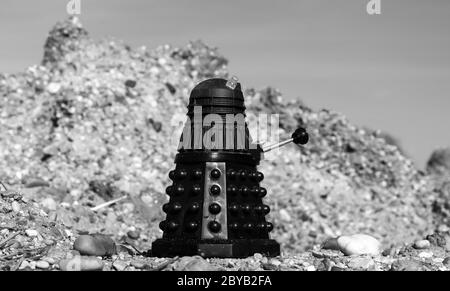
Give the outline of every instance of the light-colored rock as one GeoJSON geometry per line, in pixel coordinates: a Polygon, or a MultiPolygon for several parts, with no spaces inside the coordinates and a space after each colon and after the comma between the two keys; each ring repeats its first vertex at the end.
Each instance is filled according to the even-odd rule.
{"type": "Polygon", "coordinates": [[[200,256],[194,256],[192,257],[183,257],[181,258],[175,263],[173,265],[174,270],[179,271],[214,271],[218,269],[212,265],[200,256]]]}
{"type": "Polygon", "coordinates": [[[430,246],[431,245],[429,241],[427,240],[419,240],[414,243],[414,248],[419,249],[428,249],[430,246]]]}
{"type": "Polygon", "coordinates": [[[31,268],[31,267],[28,261],[24,260],[21,264],[20,263],[19,270],[22,270],[27,268],[31,268]]]}
{"type": "Polygon", "coordinates": [[[292,219],[290,215],[287,210],[283,209],[282,209],[279,211],[280,217],[281,220],[286,222],[290,222],[292,219]]]}
{"type": "Polygon", "coordinates": [[[45,208],[51,211],[55,211],[57,208],[57,204],[54,199],[50,198],[52,197],[48,197],[41,201],[41,205],[45,208]]]}
{"type": "Polygon", "coordinates": [[[36,267],[40,269],[48,269],[50,266],[49,262],[48,262],[44,260],[41,260],[36,262],[36,267]]]}
{"type": "Polygon", "coordinates": [[[39,233],[37,230],[30,229],[26,229],[28,230],[25,230],[26,235],[30,237],[36,237],[40,234],[39,233]]]}
{"type": "Polygon", "coordinates": [[[17,201],[13,201],[11,204],[11,207],[13,211],[17,213],[18,212],[21,210],[21,206],[20,205],[17,201]]]}
{"type": "Polygon", "coordinates": [[[102,260],[95,257],[85,256],[75,256],[74,258],[61,260],[59,263],[59,266],[62,271],[93,271],[102,270],[104,265],[103,261],[102,260]]]}
{"type": "Polygon", "coordinates": [[[346,255],[379,255],[381,252],[381,243],[375,238],[369,235],[363,234],[356,234],[354,235],[346,236],[342,236],[337,239],[337,242],[340,250],[346,255]]]}
{"type": "Polygon", "coordinates": [[[424,252],[420,252],[418,255],[419,257],[427,259],[425,258],[431,258],[433,257],[433,253],[432,252],[428,252],[422,251],[424,252]]]}
{"type": "Polygon", "coordinates": [[[362,269],[363,270],[367,270],[371,267],[374,266],[374,262],[373,259],[366,257],[357,257],[352,259],[351,259],[348,264],[348,267],[358,270],[362,269]]]}
{"type": "Polygon", "coordinates": [[[116,260],[113,264],[113,268],[118,271],[124,271],[128,266],[129,265],[125,262],[120,260],[116,260]]]}
{"type": "Polygon", "coordinates": [[[77,238],[74,243],[74,249],[80,252],[81,255],[96,256],[110,256],[116,253],[116,246],[114,241],[110,237],[103,235],[97,234],[92,235],[82,235],[77,238]]]}
{"type": "Polygon", "coordinates": [[[51,83],[47,86],[47,91],[48,89],[49,93],[54,94],[58,93],[61,88],[61,84],[57,83],[51,83]]]}

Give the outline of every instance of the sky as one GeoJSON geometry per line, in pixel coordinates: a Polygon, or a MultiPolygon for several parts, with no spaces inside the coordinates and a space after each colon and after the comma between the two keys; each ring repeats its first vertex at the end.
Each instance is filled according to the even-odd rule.
{"type": "MultiPolygon", "coordinates": [[[[367,0],[139,0],[81,0],[81,22],[94,38],[113,37],[123,40],[133,46],[145,45],[150,48],[165,44],[183,46],[191,40],[201,40],[217,48],[229,61],[230,73],[237,76],[244,87],[262,88],[270,85],[280,90],[286,98],[299,98],[314,109],[328,108],[344,113],[352,123],[388,132],[398,138],[406,151],[420,167],[424,166],[431,152],[436,148],[450,145],[450,0],[381,0],[381,15],[369,15],[366,10],[367,0]]],[[[20,72],[29,66],[40,62],[43,52],[43,45],[48,32],[55,23],[67,17],[66,5],[70,0],[0,0],[0,72],[20,72]]]]}

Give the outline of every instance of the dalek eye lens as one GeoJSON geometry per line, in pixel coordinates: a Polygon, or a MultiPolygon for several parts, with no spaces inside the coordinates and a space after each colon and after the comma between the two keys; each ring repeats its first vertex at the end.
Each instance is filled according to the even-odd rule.
{"type": "Polygon", "coordinates": [[[215,233],[220,232],[221,228],[221,227],[220,223],[219,223],[215,221],[211,221],[208,223],[208,227],[211,232],[215,233]]]}
{"type": "Polygon", "coordinates": [[[220,213],[221,209],[221,206],[219,204],[215,203],[214,203],[209,206],[209,211],[210,213],[215,215],[219,213],[220,213]]]}
{"type": "Polygon", "coordinates": [[[166,189],[166,193],[167,195],[171,195],[173,191],[173,186],[168,186],[166,189]]]}
{"type": "Polygon", "coordinates": [[[210,188],[210,193],[215,196],[220,195],[221,191],[221,190],[220,186],[216,185],[212,185],[210,188]]]}
{"type": "Polygon", "coordinates": [[[211,175],[211,178],[215,179],[219,179],[221,175],[221,174],[220,170],[216,169],[213,169],[211,172],[210,177],[211,175]]]}

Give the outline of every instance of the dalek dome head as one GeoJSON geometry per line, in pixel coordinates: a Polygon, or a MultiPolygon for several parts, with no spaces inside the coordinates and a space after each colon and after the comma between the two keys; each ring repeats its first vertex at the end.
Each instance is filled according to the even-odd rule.
{"type": "Polygon", "coordinates": [[[216,78],[208,79],[197,84],[191,92],[189,100],[188,111],[188,115],[192,115],[194,112],[194,107],[201,106],[203,114],[244,114],[245,111],[244,98],[241,88],[241,84],[237,82],[237,78],[233,77],[228,80],[220,78],[216,78]]]}

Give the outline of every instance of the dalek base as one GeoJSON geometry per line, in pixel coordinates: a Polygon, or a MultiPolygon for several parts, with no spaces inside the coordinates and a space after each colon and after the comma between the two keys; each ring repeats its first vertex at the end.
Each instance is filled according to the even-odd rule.
{"type": "Polygon", "coordinates": [[[203,257],[228,258],[245,258],[253,255],[259,253],[267,257],[275,257],[280,255],[280,245],[275,240],[269,239],[249,239],[219,240],[179,240],[159,239],[152,243],[152,248],[148,255],[155,257],[163,257],[190,256],[199,255],[203,257]]]}

